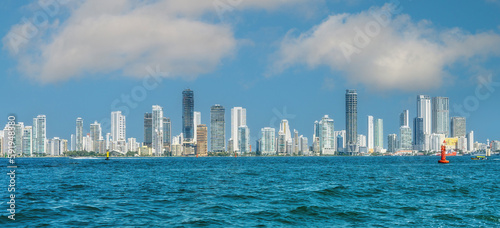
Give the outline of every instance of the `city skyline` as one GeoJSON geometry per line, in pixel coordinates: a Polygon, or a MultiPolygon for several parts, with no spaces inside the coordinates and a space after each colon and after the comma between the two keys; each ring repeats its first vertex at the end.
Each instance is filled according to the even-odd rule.
{"type": "MultiPolygon", "coordinates": [[[[478,142],[485,143],[474,139],[474,131],[468,131],[465,117],[448,117],[449,97],[433,97],[431,104],[433,108],[431,121],[433,128],[433,134],[425,133],[423,117],[415,117],[413,130],[409,125],[409,110],[403,110],[397,119],[400,125],[398,134],[384,134],[384,120],[367,115],[369,129],[374,131],[356,135],[355,149],[349,147],[347,130],[335,131],[333,119],[326,115],[320,120],[313,123],[312,144],[308,144],[307,133],[300,132],[293,128],[293,139],[291,133],[290,124],[287,119],[282,119],[275,139],[276,143],[272,149],[268,146],[270,136],[268,132],[273,131],[276,135],[276,129],[264,126],[261,130],[262,135],[252,138],[250,134],[251,130],[246,124],[246,109],[241,107],[232,107],[231,112],[231,135],[239,140],[236,144],[231,137],[227,142],[229,146],[225,150],[240,153],[256,152],[251,148],[264,149],[264,154],[269,154],[274,148],[276,155],[306,155],[311,152],[321,155],[369,153],[376,152],[395,151],[428,150],[437,150],[441,142],[446,138],[458,138],[457,149],[466,151],[472,147],[466,143],[478,142]],[[436,117],[440,113],[445,113],[446,121],[436,117]],[[370,141],[373,136],[373,148],[370,141]],[[394,145],[394,137],[398,138],[394,145]],[[437,136],[439,141],[434,141],[437,136]],[[385,137],[387,145],[383,141],[385,137]],[[252,147],[255,140],[255,147],[252,147]]],[[[111,111],[111,127],[110,132],[102,132],[101,123],[96,121],[90,123],[89,132],[85,134],[85,128],[84,119],[79,116],[76,120],[76,133],[70,135],[69,140],[59,137],[46,137],[46,115],[39,115],[33,119],[34,129],[42,129],[42,133],[35,132],[33,137],[32,126],[25,126],[20,120],[16,126],[16,133],[22,144],[30,144],[31,153],[38,154],[47,154],[50,149],[50,153],[63,154],[61,142],[70,150],[84,148],[91,151],[102,153],[107,150],[116,150],[124,153],[131,148],[138,149],[143,145],[151,148],[151,154],[155,156],[164,156],[165,152],[170,153],[172,142],[171,133],[177,134],[171,130],[171,119],[163,115],[163,107],[156,105],[152,105],[152,113],[144,113],[144,138],[143,143],[137,141],[137,137],[126,137],[126,117],[119,111],[111,111]],[[149,143],[148,132],[151,132],[151,146],[149,143]],[[43,140],[45,148],[38,148],[43,140]],[[38,134],[43,135],[42,139],[37,138],[38,134]],[[54,152],[56,144],[59,152],[54,152]],[[32,140],[26,142],[25,136],[32,140]]],[[[182,137],[185,132],[181,132],[181,140],[175,143],[182,146],[191,145],[193,155],[198,153],[205,154],[213,147],[212,142],[214,135],[216,140],[224,140],[226,133],[220,129],[225,127],[225,108],[218,104],[212,106],[210,112],[210,128],[215,127],[215,131],[211,131],[209,145],[208,128],[201,120],[201,112],[195,111],[194,96],[194,91],[188,89],[183,91],[183,107],[186,103],[186,91],[189,95],[189,108],[194,114],[188,119],[183,118],[183,122],[194,122],[197,129],[202,130],[197,134],[203,138],[198,144],[194,139],[182,137]]],[[[355,90],[347,89],[345,98],[346,104],[346,115],[350,115],[348,110],[357,110],[357,94],[355,90]]],[[[427,96],[419,94],[416,98],[417,116],[421,113],[422,97],[426,100],[432,100],[427,96]]],[[[26,153],[27,148],[23,147],[16,153],[26,153]]],[[[351,126],[346,123],[346,127],[351,126]]],[[[223,152],[223,150],[214,151],[223,152]]],[[[185,107],[182,112],[186,111],[185,107]]]]}

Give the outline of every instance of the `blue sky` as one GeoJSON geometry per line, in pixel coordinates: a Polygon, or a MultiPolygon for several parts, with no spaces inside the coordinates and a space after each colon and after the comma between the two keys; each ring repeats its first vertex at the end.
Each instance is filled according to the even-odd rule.
{"type": "Polygon", "coordinates": [[[288,117],[291,126],[307,137],[312,137],[313,122],[327,114],[335,120],[335,130],[345,129],[344,91],[349,88],[358,89],[358,133],[366,135],[366,115],[384,119],[384,134],[397,133],[399,115],[403,109],[410,109],[410,119],[415,118],[417,94],[449,97],[451,106],[450,116],[464,115],[453,108],[468,102],[467,117],[467,131],[474,130],[477,141],[500,140],[499,102],[500,96],[500,2],[495,0],[475,1],[396,1],[385,3],[378,1],[346,1],[300,0],[282,1],[244,0],[233,6],[226,1],[180,1],[174,0],[146,1],[124,0],[111,3],[99,1],[54,1],[46,10],[35,1],[30,3],[8,0],[0,3],[2,47],[0,54],[1,89],[4,103],[0,113],[6,120],[9,113],[15,113],[19,120],[31,125],[32,118],[39,114],[47,115],[47,137],[69,138],[75,130],[75,118],[83,117],[86,132],[91,122],[109,118],[113,101],[140,89],[148,66],[160,69],[161,83],[132,108],[127,116],[127,136],[143,140],[143,113],[151,111],[151,105],[161,105],[173,124],[173,135],[180,134],[182,90],[189,88],[195,91],[195,109],[202,112],[202,122],[208,125],[210,105],[220,104],[226,107],[226,134],[229,139],[230,107],[241,106],[247,108],[247,120],[254,142],[263,127],[271,126],[278,127],[279,119],[288,117]],[[369,43],[356,46],[357,29],[365,33],[368,24],[373,25],[369,43]],[[33,17],[38,17],[37,31],[26,39],[25,20],[33,22],[33,17]],[[373,16],[388,12],[391,17],[383,24],[373,16]],[[20,35],[25,38],[14,48],[12,34],[20,35]],[[346,57],[343,47],[356,47],[358,51],[346,57]],[[486,79],[490,83],[481,83],[481,78],[486,79]]]}

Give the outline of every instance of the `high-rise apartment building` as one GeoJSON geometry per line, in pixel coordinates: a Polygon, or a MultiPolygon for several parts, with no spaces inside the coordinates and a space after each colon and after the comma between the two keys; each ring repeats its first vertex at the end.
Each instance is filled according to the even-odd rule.
{"type": "Polygon", "coordinates": [[[79,117],[76,120],[76,151],[83,151],[83,145],[84,147],[83,140],[83,119],[79,117]]]}
{"type": "Polygon", "coordinates": [[[157,105],[153,105],[152,108],[152,151],[154,156],[159,156],[163,155],[163,110],[161,106],[157,105]]]}
{"type": "Polygon", "coordinates": [[[374,120],[373,116],[368,116],[367,119],[367,147],[369,152],[373,152],[374,146],[374,120]]]}
{"type": "Polygon", "coordinates": [[[449,100],[447,97],[446,97],[434,97],[432,101],[432,125],[433,133],[438,134],[444,134],[447,138],[449,134],[449,100]]]}
{"type": "Polygon", "coordinates": [[[46,147],[47,143],[46,132],[46,116],[44,115],[38,115],[35,119],[34,117],[33,126],[33,134],[34,138],[33,143],[33,153],[38,154],[38,155],[45,154],[47,153],[47,149],[46,147]]]}
{"type": "Polygon", "coordinates": [[[241,126],[246,126],[246,109],[245,109],[241,107],[234,107],[231,111],[231,137],[233,140],[233,150],[237,152],[240,148],[239,143],[239,132],[238,128],[241,126]]]}
{"type": "Polygon", "coordinates": [[[194,133],[193,137],[194,137],[193,141],[196,142],[197,142],[197,127],[200,123],[201,125],[201,112],[199,112],[195,111],[194,113],[193,111],[193,119],[194,129],[194,133]]]}
{"type": "Polygon", "coordinates": [[[192,142],[194,139],[194,127],[195,129],[194,120],[194,93],[191,89],[187,89],[182,92],[183,97],[182,108],[182,131],[184,138],[185,142],[192,142]]]}
{"type": "Polygon", "coordinates": [[[383,120],[381,119],[376,119],[374,123],[374,148],[379,150],[383,148],[384,137],[383,130],[383,120]]]}
{"type": "Polygon", "coordinates": [[[208,154],[208,147],[207,142],[208,144],[207,133],[207,128],[205,124],[198,124],[197,127],[196,133],[197,131],[197,138],[196,136],[197,141],[196,150],[196,154],[199,156],[207,156],[208,154]]]}
{"type": "Polygon", "coordinates": [[[152,113],[145,113],[144,116],[144,146],[146,146],[150,148],[152,147],[152,131],[153,133],[152,124],[152,113]]]}
{"type": "Polygon", "coordinates": [[[238,127],[239,134],[238,132],[239,139],[238,137],[239,152],[240,154],[247,153],[251,152],[250,147],[250,132],[249,128],[245,125],[241,125],[243,126],[238,127]]]}
{"type": "Polygon", "coordinates": [[[345,100],[346,104],[346,144],[347,152],[351,153],[356,152],[357,148],[356,146],[357,140],[357,94],[356,90],[346,90],[345,100]]]}
{"type": "Polygon", "coordinates": [[[400,127],[403,126],[405,126],[410,127],[409,118],[409,110],[404,110],[400,115],[400,127]]]}
{"type": "Polygon", "coordinates": [[[464,117],[452,117],[451,120],[451,137],[465,137],[466,135],[466,118],[464,117]]]}
{"type": "Polygon", "coordinates": [[[260,143],[260,148],[259,148],[263,156],[264,155],[275,155],[276,153],[276,144],[275,129],[273,128],[267,127],[261,129],[262,137],[260,143]]]}
{"type": "Polygon", "coordinates": [[[210,144],[212,153],[213,152],[224,152],[225,150],[225,109],[222,105],[217,104],[211,107],[210,122],[210,140],[211,144],[210,144]]]}

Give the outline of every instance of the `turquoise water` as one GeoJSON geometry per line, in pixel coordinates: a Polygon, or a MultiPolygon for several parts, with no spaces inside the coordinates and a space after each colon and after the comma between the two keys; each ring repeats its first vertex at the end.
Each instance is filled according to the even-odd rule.
{"type": "MultiPolygon", "coordinates": [[[[481,226],[500,227],[500,160],[474,161],[467,157],[450,157],[451,164],[437,164],[438,157],[246,157],[229,158],[171,158],[92,160],[80,160],[64,158],[18,159],[16,198],[16,221],[7,220],[8,176],[2,176],[2,195],[0,227],[76,227],[80,226],[101,227],[107,226],[192,227],[203,226],[226,227],[255,227],[298,226],[302,227],[375,226],[387,227],[402,226],[446,227],[451,226],[481,226]]],[[[3,158],[2,163],[7,167],[7,161],[3,158]]]]}

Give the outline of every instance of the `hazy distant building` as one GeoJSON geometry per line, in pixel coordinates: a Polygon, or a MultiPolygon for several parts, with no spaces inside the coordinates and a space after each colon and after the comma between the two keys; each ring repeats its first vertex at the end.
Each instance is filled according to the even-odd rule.
{"type": "Polygon", "coordinates": [[[432,125],[433,133],[438,134],[443,134],[447,137],[449,134],[449,99],[446,97],[434,97],[432,101],[432,125]]]}
{"type": "Polygon", "coordinates": [[[226,142],[225,133],[225,109],[222,105],[217,104],[211,107],[210,122],[210,133],[211,151],[214,152],[224,152],[225,150],[225,140],[226,142]]]}
{"type": "Polygon", "coordinates": [[[286,153],[286,136],[284,132],[280,131],[278,132],[277,145],[277,151],[278,155],[285,155],[286,153]]]}
{"type": "Polygon", "coordinates": [[[345,100],[346,102],[346,140],[347,144],[346,147],[348,152],[356,152],[357,134],[357,94],[356,90],[346,90],[345,100]]]}
{"type": "Polygon", "coordinates": [[[16,122],[18,123],[14,124],[14,132],[13,141],[15,146],[14,149],[15,153],[17,156],[21,156],[23,152],[23,139],[24,127],[24,123],[22,122],[16,122]]]}
{"type": "Polygon", "coordinates": [[[102,135],[101,124],[96,121],[94,123],[90,125],[90,135],[92,147],[91,151],[98,152],[99,152],[99,148],[100,146],[98,141],[102,139],[102,135]]]}
{"type": "Polygon", "coordinates": [[[414,119],[414,122],[413,127],[414,125],[413,134],[413,146],[415,150],[425,150],[424,146],[425,144],[425,132],[424,127],[425,127],[424,123],[424,119],[422,117],[418,117],[414,119]]]}
{"type": "Polygon", "coordinates": [[[383,125],[383,120],[381,119],[376,119],[374,123],[374,148],[377,149],[383,149],[384,136],[383,125]]]}
{"type": "Polygon", "coordinates": [[[182,108],[183,108],[182,113],[182,132],[184,136],[184,140],[190,142],[192,142],[194,138],[194,93],[191,89],[187,89],[182,92],[183,97],[182,108]]]}
{"type": "Polygon", "coordinates": [[[262,128],[261,131],[262,135],[260,143],[260,150],[262,155],[275,155],[276,153],[276,147],[275,149],[276,143],[275,130],[274,128],[266,127],[267,128],[262,128]]]}
{"type": "Polygon", "coordinates": [[[367,138],[366,136],[362,134],[358,134],[358,143],[357,143],[359,147],[367,147],[367,142],[366,144],[367,138]]]}
{"type": "Polygon", "coordinates": [[[164,117],[163,120],[163,146],[165,151],[170,152],[171,150],[171,122],[170,118],[164,117]]]}
{"type": "Polygon", "coordinates": [[[367,119],[368,123],[367,124],[367,131],[368,129],[367,136],[367,147],[369,152],[373,152],[374,146],[374,120],[373,116],[368,116],[367,119]]]}
{"type": "Polygon", "coordinates": [[[403,126],[405,126],[410,127],[409,118],[409,110],[404,110],[400,115],[400,127],[403,126]]]}
{"type": "Polygon", "coordinates": [[[83,151],[83,119],[79,117],[76,120],[76,151],[83,151]]]}
{"type": "Polygon", "coordinates": [[[196,154],[199,156],[207,156],[208,154],[208,147],[207,142],[208,144],[207,133],[207,128],[205,124],[199,124],[198,126],[197,124],[197,129],[196,131],[197,135],[196,137],[197,141],[196,150],[196,154]]]}
{"type": "Polygon", "coordinates": [[[245,125],[241,125],[243,126],[238,127],[238,132],[239,130],[238,136],[239,136],[238,140],[239,148],[239,152],[240,154],[247,153],[251,152],[250,145],[250,132],[249,128],[245,125]]]}
{"type": "Polygon", "coordinates": [[[451,120],[451,137],[465,137],[466,135],[466,118],[464,117],[452,117],[451,120]]]}
{"type": "Polygon", "coordinates": [[[389,134],[388,137],[388,147],[387,152],[391,152],[392,153],[397,151],[398,146],[397,139],[397,135],[395,134],[389,134]]]}
{"type": "Polygon", "coordinates": [[[152,145],[152,131],[153,133],[152,124],[152,113],[145,113],[144,116],[144,143],[143,141],[144,146],[150,147],[151,149],[152,145]]]}
{"type": "Polygon", "coordinates": [[[246,109],[245,109],[241,107],[235,107],[231,109],[231,137],[233,140],[233,150],[237,151],[240,149],[239,142],[239,127],[242,126],[246,126],[246,109]]]}
{"type": "Polygon", "coordinates": [[[474,152],[474,131],[470,131],[467,135],[467,150],[470,152],[474,152]]]}
{"type": "Polygon", "coordinates": [[[32,133],[32,127],[30,126],[25,126],[23,132],[23,138],[22,143],[23,153],[22,151],[23,156],[32,156],[33,152],[33,148],[32,144],[33,140],[32,133]]]}

